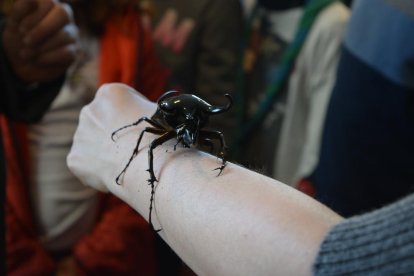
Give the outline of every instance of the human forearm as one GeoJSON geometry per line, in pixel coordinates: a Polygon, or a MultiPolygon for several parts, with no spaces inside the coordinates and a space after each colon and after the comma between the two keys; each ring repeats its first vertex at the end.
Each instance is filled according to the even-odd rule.
{"type": "MultiPolygon", "coordinates": [[[[184,149],[180,152],[174,153],[158,164],[162,169],[156,194],[156,215],[154,221],[158,220],[162,229],[161,236],[194,271],[201,274],[224,275],[270,275],[276,273],[282,275],[293,274],[297,275],[310,274],[313,261],[316,256],[320,242],[328,229],[338,220],[337,216],[327,212],[323,207],[286,186],[271,179],[229,163],[220,177],[212,169],[218,166],[216,158],[196,151],[184,149]]],[[[148,200],[141,208],[140,212],[148,212],[148,200]]],[[[138,166],[133,171],[145,169],[146,161],[144,166],[138,166]]],[[[164,154],[164,147],[158,154],[164,154]]],[[[125,181],[130,181],[127,177],[125,181]]]]}
{"type": "MultiPolygon", "coordinates": [[[[220,176],[213,169],[219,166],[219,161],[216,157],[191,149],[178,148],[174,151],[172,142],[158,147],[154,152],[154,166],[155,174],[158,179],[155,195],[155,211],[153,211],[153,222],[156,228],[161,227],[160,235],[195,272],[201,274],[225,275],[278,274],[309,274],[320,244],[327,231],[340,220],[338,216],[312,199],[281,183],[233,164],[229,163],[220,176]]],[[[121,186],[116,184],[115,179],[129,158],[135,145],[137,137],[146,124],[123,131],[113,143],[110,138],[112,131],[136,120],[142,116],[150,116],[155,110],[155,105],[132,93],[124,86],[106,86],[100,89],[94,102],[82,111],[80,123],[68,161],[70,167],[85,183],[100,189],[107,189],[125,201],[145,217],[148,218],[151,188],[148,184],[148,143],[156,137],[146,133],[138,154],[127,170],[121,186]]]]}

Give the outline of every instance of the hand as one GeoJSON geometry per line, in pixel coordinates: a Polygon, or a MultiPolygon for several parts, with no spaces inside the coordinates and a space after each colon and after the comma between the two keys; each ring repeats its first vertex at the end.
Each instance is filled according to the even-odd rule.
{"type": "Polygon", "coordinates": [[[16,75],[23,81],[28,83],[49,81],[63,74],[70,64],[74,61],[77,49],[78,30],[74,23],[72,11],[68,4],[59,3],[59,1],[53,0],[16,0],[13,6],[11,13],[8,18],[7,23],[2,38],[5,52],[16,75]]]}
{"type": "MultiPolygon", "coordinates": [[[[68,165],[72,172],[84,183],[98,190],[105,192],[109,190],[115,194],[120,194],[114,190],[119,187],[115,182],[115,178],[122,170],[131,155],[139,134],[144,126],[143,124],[125,131],[128,135],[122,135],[114,142],[111,138],[112,132],[123,126],[134,122],[143,116],[151,116],[156,108],[155,104],[149,101],[143,96],[131,88],[121,84],[109,84],[101,87],[98,91],[93,101],[82,109],[77,130],[75,134],[72,148],[67,159],[68,165]],[[131,130],[134,135],[131,135],[131,130]]],[[[141,147],[145,147],[145,142],[144,140],[141,147]]]]}

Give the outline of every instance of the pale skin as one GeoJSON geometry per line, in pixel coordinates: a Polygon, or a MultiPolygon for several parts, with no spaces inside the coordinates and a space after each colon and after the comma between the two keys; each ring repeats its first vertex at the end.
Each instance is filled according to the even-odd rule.
{"type": "Polygon", "coordinates": [[[7,18],[6,26],[1,38],[6,55],[14,72],[25,83],[46,82],[54,79],[63,74],[76,57],[78,30],[74,22],[72,11],[68,5],[55,0],[15,0],[11,11],[7,18]]]}
{"type": "MultiPolygon", "coordinates": [[[[201,275],[312,275],[312,267],[323,239],[331,227],[340,222],[342,218],[320,203],[282,183],[229,162],[220,177],[214,169],[220,165],[220,159],[194,149],[178,148],[174,152],[173,147],[175,141],[170,141],[154,150],[154,171],[158,180],[155,195],[155,209],[152,220],[156,228],[162,228],[159,234],[194,272],[201,275]]],[[[94,101],[83,109],[71,152],[68,157],[68,164],[71,170],[86,184],[105,192],[109,191],[126,202],[148,220],[150,196],[151,189],[147,182],[148,175],[148,144],[158,136],[149,133],[145,134],[138,154],[127,171],[121,185],[116,185],[115,178],[124,167],[132,152],[139,134],[147,124],[143,123],[120,133],[114,143],[111,139],[111,133],[120,127],[135,121],[142,116],[151,116],[156,108],[156,104],[149,101],[131,88],[120,84],[110,84],[100,88],[94,101]]]]}

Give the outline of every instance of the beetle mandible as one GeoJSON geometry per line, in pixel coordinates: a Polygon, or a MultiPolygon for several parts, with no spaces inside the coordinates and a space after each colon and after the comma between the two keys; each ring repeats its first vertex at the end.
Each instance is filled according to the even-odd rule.
{"type": "Polygon", "coordinates": [[[148,153],[149,167],[148,171],[150,175],[148,181],[151,186],[151,194],[149,212],[149,223],[155,231],[161,231],[154,229],[151,218],[154,194],[155,193],[154,182],[158,181],[155,176],[153,168],[153,150],[158,146],[169,140],[176,138],[178,143],[174,146],[174,150],[179,143],[188,149],[192,145],[209,145],[213,148],[212,140],[218,140],[220,143],[220,151],[217,156],[222,160],[222,165],[214,170],[219,170],[219,176],[226,165],[225,153],[226,145],[223,134],[220,131],[203,129],[208,123],[209,116],[222,113],[228,111],[232,105],[232,97],[228,94],[224,94],[228,99],[227,105],[223,106],[214,106],[193,94],[186,94],[172,95],[179,93],[176,91],[169,91],[161,95],[157,102],[157,109],[153,115],[149,118],[144,116],[135,122],[117,129],[112,133],[111,138],[114,142],[114,136],[123,129],[137,125],[144,121],[152,126],[147,127],[141,132],[131,156],[124,168],[116,178],[116,183],[120,185],[120,179],[125,173],[130,164],[139,152],[139,146],[145,132],[153,133],[160,136],[150,143],[148,153]]]}

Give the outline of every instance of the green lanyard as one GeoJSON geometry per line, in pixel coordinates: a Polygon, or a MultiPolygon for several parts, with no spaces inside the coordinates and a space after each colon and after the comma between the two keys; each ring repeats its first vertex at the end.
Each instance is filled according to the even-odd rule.
{"type": "MultiPolygon", "coordinates": [[[[237,149],[250,140],[251,136],[262,124],[272,107],[277,97],[287,82],[291,73],[295,61],[300,51],[306,40],[308,34],[319,13],[325,8],[338,0],[309,0],[304,8],[304,12],[297,27],[294,38],[282,55],[281,60],[279,64],[272,83],[270,83],[266,89],[264,98],[259,104],[255,112],[250,118],[244,119],[245,96],[243,90],[244,81],[242,72],[239,75],[239,92],[236,101],[236,106],[239,116],[240,128],[235,140],[235,144],[232,149],[237,149]]],[[[247,26],[245,31],[248,41],[251,35],[252,25],[257,14],[258,8],[256,4],[247,22],[247,26]]]]}

